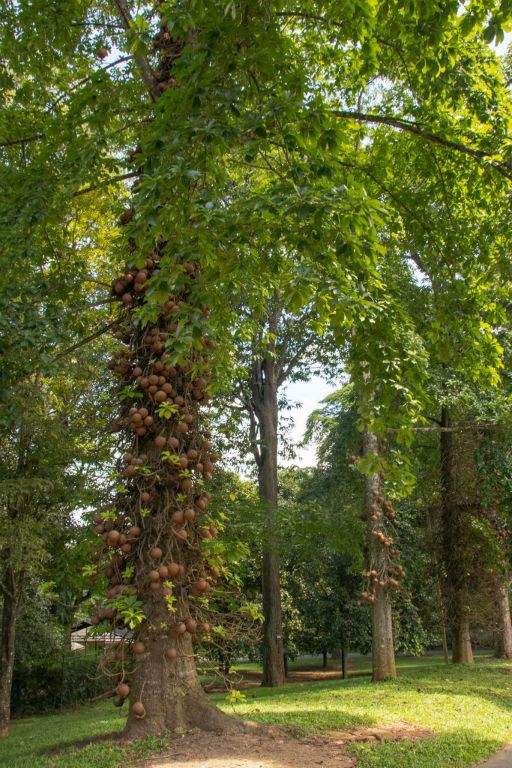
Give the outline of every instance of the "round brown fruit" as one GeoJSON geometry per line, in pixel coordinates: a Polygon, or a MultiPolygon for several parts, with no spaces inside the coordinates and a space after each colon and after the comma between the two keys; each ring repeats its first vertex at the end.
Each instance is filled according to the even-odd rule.
{"type": "Polygon", "coordinates": [[[185,520],[190,521],[194,520],[194,519],[196,515],[195,510],[191,508],[189,508],[185,510],[184,515],[185,520]]]}
{"type": "Polygon", "coordinates": [[[132,538],[137,538],[141,535],[141,531],[140,527],[136,526],[133,526],[128,529],[128,535],[132,538]]]}
{"type": "Polygon", "coordinates": [[[151,570],[149,573],[149,577],[152,582],[158,582],[160,578],[160,574],[158,570],[151,570]]]}
{"type": "Polygon", "coordinates": [[[146,713],[145,710],[144,705],[140,702],[136,702],[132,705],[131,710],[133,714],[134,714],[136,718],[140,719],[144,718],[146,713]]]}
{"type": "Polygon", "coordinates": [[[163,565],[161,565],[158,569],[158,573],[161,579],[167,579],[169,574],[167,566],[163,565]]]}
{"type": "Polygon", "coordinates": [[[171,647],[166,650],[165,654],[168,659],[172,659],[176,658],[177,654],[177,652],[175,648],[171,647]]]}
{"type": "Polygon", "coordinates": [[[162,550],[158,547],[151,548],[150,555],[153,560],[160,560],[163,554],[162,550]]]}
{"type": "Polygon", "coordinates": [[[159,435],[155,438],[154,442],[157,447],[163,449],[166,445],[166,439],[163,435],[159,435]]]}
{"type": "Polygon", "coordinates": [[[194,633],[197,629],[198,625],[196,620],[192,618],[188,618],[185,622],[186,630],[190,633],[194,633]]]}
{"type": "Polygon", "coordinates": [[[179,510],[176,510],[172,515],[171,519],[173,524],[182,524],[184,521],[184,515],[183,511],[179,510]]]}
{"type": "Polygon", "coordinates": [[[125,683],[121,683],[123,684],[118,685],[116,689],[117,694],[121,697],[125,698],[129,696],[130,690],[129,686],[125,683]]]}
{"type": "Polygon", "coordinates": [[[188,534],[186,530],[184,529],[181,530],[176,532],[176,535],[179,539],[184,541],[185,540],[188,538],[188,534]]]}
{"type": "Polygon", "coordinates": [[[144,644],[140,641],[136,641],[133,646],[133,651],[134,653],[139,655],[144,653],[145,652],[145,648],[144,644]]]}
{"type": "Polygon", "coordinates": [[[167,567],[168,569],[168,573],[169,577],[174,578],[180,573],[180,568],[178,564],[174,562],[171,562],[167,567]]]}
{"type": "Polygon", "coordinates": [[[114,547],[119,545],[120,541],[121,534],[117,530],[113,530],[108,533],[107,541],[110,546],[114,547]]]}

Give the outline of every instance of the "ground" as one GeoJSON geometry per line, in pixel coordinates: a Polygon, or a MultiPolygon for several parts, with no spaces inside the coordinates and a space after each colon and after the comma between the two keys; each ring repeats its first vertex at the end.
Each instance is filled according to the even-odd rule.
{"type": "Polygon", "coordinates": [[[226,711],[260,723],[265,731],[241,737],[225,738],[205,734],[175,735],[170,739],[150,739],[135,745],[121,745],[116,739],[96,740],[103,735],[119,733],[124,715],[106,702],[70,713],[19,720],[13,723],[11,735],[0,743],[0,767],[6,768],[146,768],[152,765],[159,768],[246,768],[347,768],[357,762],[358,768],[466,768],[477,764],[512,739],[512,664],[480,659],[473,668],[445,665],[439,657],[420,659],[400,658],[398,680],[377,685],[361,674],[368,670],[367,660],[358,660],[350,680],[331,679],[310,682],[302,664],[295,670],[296,679],[307,680],[279,689],[246,688],[240,701],[229,704],[224,694],[216,693],[212,696],[226,711]]]}

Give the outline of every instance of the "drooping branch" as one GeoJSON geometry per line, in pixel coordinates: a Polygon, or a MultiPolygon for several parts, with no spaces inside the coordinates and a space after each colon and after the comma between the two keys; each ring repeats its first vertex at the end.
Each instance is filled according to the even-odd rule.
{"type": "Polygon", "coordinates": [[[512,180],[512,163],[505,161],[498,162],[492,159],[493,153],[471,147],[465,144],[451,140],[424,130],[418,123],[406,119],[393,116],[369,114],[356,111],[333,110],[332,114],[339,118],[354,120],[360,122],[386,125],[415,135],[430,143],[482,160],[489,160],[492,167],[506,178],[512,180]]]}

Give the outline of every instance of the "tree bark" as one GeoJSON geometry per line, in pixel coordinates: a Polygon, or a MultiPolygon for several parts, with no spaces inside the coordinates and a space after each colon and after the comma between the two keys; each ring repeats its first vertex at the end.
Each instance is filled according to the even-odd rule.
{"type": "MultiPolygon", "coordinates": [[[[389,569],[389,548],[383,545],[375,535],[383,531],[382,516],[377,520],[371,520],[371,511],[381,495],[381,480],[378,474],[366,476],[366,510],[368,522],[368,544],[370,568],[376,571],[378,575],[374,590],[375,599],[372,605],[372,678],[375,682],[396,677],[396,668],[392,627],[392,607],[388,589],[386,585],[389,569]]],[[[364,435],[364,455],[378,454],[378,437],[373,433],[366,431],[364,435]]]]}
{"type": "Polygon", "coordinates": [[[0,737],[7,736],[9,731],[10,715],[10,707],[15,651],[15,643],[16,623],[19,606],[19,595],[14,571],[8,563],[5,570],[3,586],[3,601],[0,656],[0,737]]]}
{"type": "Polygon", "coordinates": [[[341,651],[342,673],[342,679],[348,679],[348,650],[344,648],[343,647],[341,651]]]}
{"type": "MultiPolygon", "coordinates": [[[[452,636],[452,663],[473,663],[473,656],[469,625],[470,603],[470,587],[467,576],[469,554],[467,539],[467,529],[468,505],[464,496],[464,491],[459,480],[458,462],[460,457],[456,442],[457,438],[455,432],[443,431],[440,436],[442,526],[442,547],[446,582],[445,586],[446,596],[447,620],[452,636]]],[[[441,425],[445,427],[451,426],[448,410],[444,407],[442,411],[441,425]]]]}
{"type": "MultiPolygon", "coordinates": [[[[128,681],[130,688],[130,710],[124,733],[128,739],[138,739],[153,735],[157,736],[169,732],[179,732],[197,729],[227,733],[242,732],[249,724],[225,714],[215,706],[203,689],[197,673],[191,635],[187,632],[175,638],[157,628],[169,620],[161,607],[150,596],[144,610],[149,619],[138,639],[144,643],[145,652],[138,656],[133,675],[128,681]],[[133,714],[132,707],[135,702],[141,702],[146,710],[142,718],[133,714]],[[172,659],[166,658],[166,651],[173,647],[178,654],[172,659]]],[[[179,615],[185,617],[189,614],[186,599],[182,598],[178,604],[179,615]]]]}
{"type": "Polygon", "coordinates": [[[258,402],[257,411],[260,430],[260,460],[258,468],[259,493],[260,499],[265,506],[265,517],[266,539],[262,559],[262,585],[264,622],[263,631],[263,686],[275,687],[283,685],[285,680],[280,573],[280,563],[278,551],[277,519],[278,491],[277,455],[278,451],[278,415],[277,384],[273,362],[267,359],[264,364],[264,378],[263,395],[258,402]]]}
{"type": "Polygon", "coordinates": [[[497,658],[512,659],[512,624],[510,610],[509,589],[510,581],[508,578],[505,583],[497,581],[497,618],[498,630],[495,654],[497,658]]]}

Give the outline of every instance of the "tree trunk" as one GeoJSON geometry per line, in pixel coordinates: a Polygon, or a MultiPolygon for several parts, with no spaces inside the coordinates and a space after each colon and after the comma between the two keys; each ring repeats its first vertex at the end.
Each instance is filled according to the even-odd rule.
{"type": "Polygon", "coordinates": [[[348,679],[348,650],[344,648],[343,647],[341,651],[342,673],[342,678],[344,679],[348,679]]]}
{"type": "Polygon", "coordinates": [[[452,659],[453,663],[464,663],[469,664],[473,663],[473,655],[468,618],[464,616],[464,611],[458,612],[458,623],[452,625],[452,659]]]}
{"type": "Polygon", "coordinates": [[[265,372],[263,398],[259,402],[257,411],[259,420],[261,445],[258,473],[260,499],[265,506],[265,517],[266,537],[262,561],[262,584],[264,625],[263,630],[263,686],[275,687],[283,685],[285,681],[280,575],[277,523],[278,489],[277,457],[278,449],[278,413],[277,386],[273,362],[268,360],[264,362],[265,372]]]}
{"type": "Polygon", "coordinates": [[[322,652],[322,668],[325,669],[327,668],[327,651],[324,649],[322,652]]]}
{"type": "MultiPolygon", "coordinates": [[[[160,607],[150,599],[144,609],[149,619],[138,639],[144,643],[145,652],[137,657],[134,673],[128,681],[130,688],[130,710],[124,734],[128,739],[138,739],[153,735],[162,735],[166,732],[182,732],[195,728],[226,733],[244,731],[247,727],[247,723],[227,715],[218,709],[203,690],[197,673],[191,635],[187,632],[174,638],[154,628],[168,620],[160,607]],[[135,715],[131,709],[136,701],[143,704],[145,713],[142,718],[135,715]],[[173,659],[166,658],[166,650],[175,648],[177,655],[173,659]]],[[[188,616],[188,608],[183,597],[178,606],[180,616],[188,616]]]]}
{"type": "MultiPolygon", "coordinates": [[[[442,544],[444,565],[446,577],[445,589],[446,593],[447,621],[452,633],[452,663],[473,663],[473,657],[469,626],[470,600],[470,587],[467,576],[470,551],[467,540],[468,522],[468,503],[464,496],[464,490],[459,482],[458,464],[460,450],[457,449],[455,432],[445,431],[440,436],[442,528],[442,544]]],[[[447,409],[443,408],[441,422],[442,426],[451,426],[450,419],[447,409]]]]}
{"type": "Polygon", "coordinates": [[[11,694],[15,652],[15,641],[16,623],[19,606],[19,598],[14,571],[11,566],[7,565],[5,570],[4,579],[3,604],[1,634],[0,661],[0,737],[7,736],[9,731],[11,694]]]}
{"type": "MultiPolygon", "coordinates": [[[[366,510],[368,521],[368,545],[370,569],[376,571],[378,575],[374,590],[374,601],[372,605],[372,678],[375,682],[396,677],[396,670],[392,626],[392,607],[388,589],[386,583],[389,573],[389,547],[383,545],[376,535],[384,530],[381,514],[378,520],[371,520],[371,512],[381,495],[381,480],[378,474],[366,476],[366,510]]],[[[364,455],[378,454],[378,439],[376,435],[367,431],[364,436],[364,455]]]]}
{"type": "Polygon", "coordinates": [[[495,655],[499,658],[508,659],[512,659],[512,624],[510,611],[509,588],[509,579],[504,583],[497,581],[497,619],[498,629],[495,655]]]}

